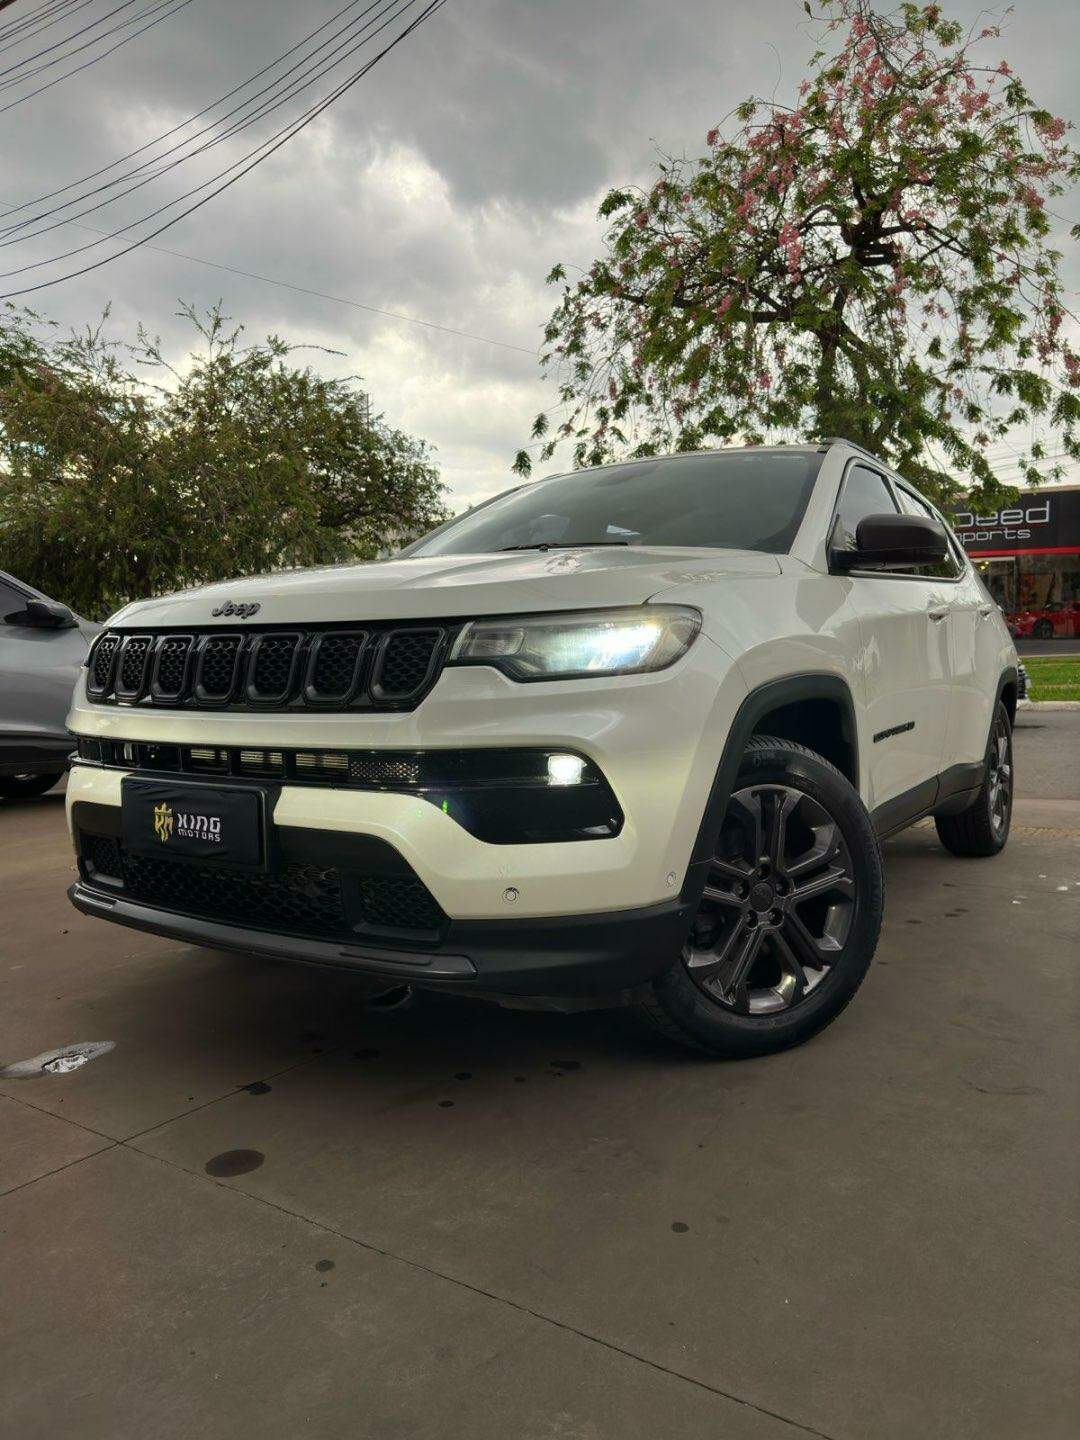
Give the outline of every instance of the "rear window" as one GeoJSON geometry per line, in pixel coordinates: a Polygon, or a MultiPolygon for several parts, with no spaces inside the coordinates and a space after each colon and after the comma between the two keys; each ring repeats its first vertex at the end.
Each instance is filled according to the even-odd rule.
{"type": "Polygon", "coordinates": [[[789,550],[806,508],[823,457],[816,453],[778,452],[747,450],[651,459],[574,472],[525,486],[459,518],[406,552],[418,556],[488,553],[520,548],[607,544],[749,549],[774,554],[789,550]]]}

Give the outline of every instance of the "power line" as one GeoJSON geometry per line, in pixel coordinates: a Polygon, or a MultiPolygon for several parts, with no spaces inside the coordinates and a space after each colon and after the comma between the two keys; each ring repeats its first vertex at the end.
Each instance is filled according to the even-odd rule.
{"type": "Polygon", "coordinates": [[[100,25],[117,14],[135,4],[139,0],[122,0],[121,4],[97,19],[90,22],[59,41],[53,43],[4,69],[0,69],[0,79],[6,75],[27,65],[33,60],[41,58],[100,25]]]}
{"type": "Polygon", "coordinates": [[[70,19],[73,14],[91,4],[95,0],[52,0],[52,3],[43,4],[18,20],[9,22],[6,26],[0,28],[0,40],[9,42],[0,46],[0,54],[16,48],[35,35],[40,34],[65,19],[70,19]]]}
{"type": "MultiPolygon", "coordinates": [[[[537,351],[508,342],[458,329],[332,294],[284,280],[255,273],[244,269],[164,247],[148,244],[145,248],[169,256],[200,264],[207,267],[338,304],[416,325],[432,330],[510,350],[536,358],[537,351]]],[[[79,226],[85,230],[93,227],[79,226]]]]}
{"type": "Polygon", "coordinates": [[[8,212],[10,214],[42,204],[54,197],[104,174],[167,139],[244,89],[307,44],[318,34],[354,6],[359,0],[351,1],[308,35],[277,58],[227,92],[154,139],[149,141],[88,175],[36,198],[22,203],[8,212]]]}
{"type": "MultiPolygon", "coordinates": [[[[56,278],[7,293],[0,298],[10,298],[37,291],[93,271],[143,245],[207,203],[259,165],[363,78],[375,65],[445,4],[447,0],[430,0],[423,10],[392,40],[362,67],[340,84],[327,96],[275,139],[273,144],[266,142],[243,158],[248,161],[238,172],[201,199],[130,245],[112,255],[56,278]]],[[[106,238],[113,238],[150,219],[152,214],[113,233],[106,238]]],[[[182,196],[157,212],[182,202],[188,196],[182,196]]],[[[195,193],[221,176],[216,176],[189,194],[195,193]]],[[[224,175],[236,168],[235,164],[219,174],[224,175]]],[[[51,264],[65,257],[53,257],[51,264]]]]}
{"type": "MultiPolygon", "coordinates": [[[[126,28],[149,15],[156,16],[103,51],[15,100],[9,102],[0,108],[1,114],[34,98],[74,75],[101,62],[120,48],[163,21],[170,18],[188,5],[193,0],[163,0],[155,7],[149,8],[113,30],[126,28]]],[[[26,76],[0,85],[0,89],[30,77],[26,76]]],[[[95,44],[115,31],[110,31],[94,40],[95,44]]],[[[63,56],[60,60],[49,62],[49,66],[69,57],[63,56]]],[[[50,68],[43,65],[40,69],[50,68]]]]}
{"type": "MultiPolygon", "coordinates": [[[[102,185],[88,191],[48,210],[26,218],[4,228],[0,233],[13,237],[0,242],[3,247],[18,240],[34,238],[56,228],[65,221],[56,221],[53,225],[43,226],[37,229],[26,229],[36,225],[53,215],[69,209],[83,201],[123,183],[128,180],[138,175],[152,165],[158,165],[170,155],[191,145],[203,135],[210,133],[215,135],[214,139],[181,156],[169,165],[163,165],[156,171],[146,176],[135,184],[103,201],[79,211],[75,215],[66,217],[70,220],[80,218],[106,206],[138,189],[189,159],[193,158],[238,133],[282,104],[299,90],[305,88],[340,63],[356,50],[365,44],[374,36],[369,36],[364,39],[357,40],[354,34],[351,45],[348,41],[336,47],[332,54],[348,46],[346,53],[337,60],[328,64],[326,58],[315,67],[318,73],[313,77],[300,84],[295,84],[291,92],[287,92],[271,104],[264,105],[262,110],[229,127],[225,131],[219,132],[217,127],[231,116],[251,105],[259,96],[280,86],[287,76],[304,64],[303,60],[298,62],[277,79],[231,109],[211,123],[187,138],[154,157],[149,158],[123,175],[118,176],[102,185]],[[27,232],[20,235],[13,233],[21,230],[27,232]]],[[[9,212],[9,215],[33,205],[38,204],[77,185],[84,184],[88,180],[95,178],[138,154],[143,150],[148,149],[158,144],[179,129],[183,128],[199,115],[218,106],[223,101],[214,101],[188,120],[175,127],[158,138],[147,143],[118,160],[94,173],[84,179],[61,188],[42,198],[38,201],[26,202],[15,210],[9,212]]],[[[312,55],[316,54],[345,32],[355,27],[382,2],[383,8],[377,19],[393,10],[394,6],[401,4],[403,0],[373,0],[359,16],[355,17],[326,41],[316,48],[312,55]]],[[[291,50],[258,73],[253,79],[259,78],[266,70],[271,69],[296,50],[307,44],[320,31],[316,30],[291,50]]],[[[326,23],[330,24],[346,11],[355,7],[359,0],[351,0],[351,3],[347,5],[326,23]]],[[[228,93],[223,99],[227,99],[238,90],[251,83],[250,79],[228,93]]],[[[375,20],[368,20],[356,33],[362,35],[364,30],[369,29],[375,20]]],[[[73,251],[53,258],[56,259],[67,258],[78,251],[73,251]]],[[[146,219],[160,212],[155,211],[146,219]]],[[[408,0],[409,4],[415,3],[415,0],[408,0]]],[[[7,272],[8,275],[20,272],[7,272]]],[[[24,268],[35,268],[33,265],[24,268]]],[[[193,190],[186,193],[195,193],[193,190]]],[[[281,134],[280,130],[275,134],[281,134]]],[[[325,25],[318,28],[323,29],[325,25]]],[[[313,57],[309,56],[308,61],[313,57]]]]}

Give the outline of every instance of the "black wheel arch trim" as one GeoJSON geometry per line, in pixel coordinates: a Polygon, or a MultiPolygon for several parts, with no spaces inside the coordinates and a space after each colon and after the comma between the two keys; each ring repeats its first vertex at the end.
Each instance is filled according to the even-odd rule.
{"type": "Polygon", "coordinates": [[[741,703],[731,724],[700,824],[680,896],[683,903],[697,906],[737,774],[749,741],[759,721],[768,713],[785,705],[811,700],[828,700],[840,704],[853,754],[856,790],[859,771],[858,737],[853,697],[847,681],[837,674],[828,672],[806,672],[763,683],[751,690],[741,703]]]}

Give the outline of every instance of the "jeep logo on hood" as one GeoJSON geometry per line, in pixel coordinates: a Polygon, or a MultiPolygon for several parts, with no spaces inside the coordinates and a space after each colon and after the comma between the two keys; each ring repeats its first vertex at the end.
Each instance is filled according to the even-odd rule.
{"type": "Polygon", "coordinates": [[[231,601],[227,601],[213,609],[211,613],[213,617],[234,616],[238,618],[249,618],[257,613],[261,607],[259,602],[242,603],[238,604],[231,601]]]}

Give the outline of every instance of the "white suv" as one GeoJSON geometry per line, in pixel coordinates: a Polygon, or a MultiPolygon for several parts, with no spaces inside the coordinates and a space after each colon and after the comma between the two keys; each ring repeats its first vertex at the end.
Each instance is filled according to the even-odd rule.
{"type": "Polygon", "coordinates": [[[1018,659],[1001,615],[939,515],[914,489],[854,444],[839,442],[658,457],[542,479],[470,511],[391,560],[255,578],[128,605],[95,644],[68,718],[79,745],[66,796],[80,874],[70,898],[84,912],[187,941],[356,970],[384,980],[486,995],[636,1003],[669,1034],[718,1055],[757,1055],[803,1040],[838,1014],[860,985],[876,947],[884,899],[879,840],[930,814],[946,847],[959,855],[995,855],[1007,842],[1018,659]]]}

